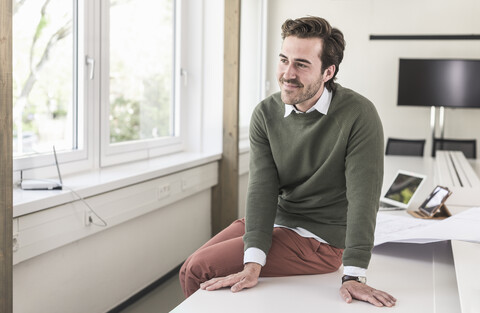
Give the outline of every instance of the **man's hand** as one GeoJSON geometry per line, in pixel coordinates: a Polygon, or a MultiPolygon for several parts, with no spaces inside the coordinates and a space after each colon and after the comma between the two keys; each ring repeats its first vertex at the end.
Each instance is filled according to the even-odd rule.
{"type": "Polygon", "coordinates": [[[347,303],[351,303],[353,298],[359,300],[363,301],[368,302],[378,307],[382,307],[384,306],[391,307],[395,305],[396,299],[388,293],[375,289],[365,284],[355,281],[345,281],[340,289],[340,294],[347,303]]]}
{"type": "Polygon", "coordinates": [[[248,263],[244,265],[244,270],[238,273],[234,274],[224,277],[214,278],[208,281],[201,284],[200,287],[202,290],[206,290],[210,291],[219,289],[225,287],[231,286],[231,291],[236,292],[240,291],[245,288],[250,288],[255,286],[258,282],[258,278],[260,274],[261,269],[261,265],[256,263],[248,263]]]}

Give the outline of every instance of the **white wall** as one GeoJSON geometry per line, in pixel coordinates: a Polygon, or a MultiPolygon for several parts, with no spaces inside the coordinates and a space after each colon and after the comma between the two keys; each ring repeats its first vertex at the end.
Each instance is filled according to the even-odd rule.
{"type": "MultiPolygon", "coordinates": [[[[480,59],[480,40],[461,41],[455,40],[433,41],[429,40],[421,41],[369,41],[370,34],[389,34],[393,35],[406,34],[480,34],[480,1],[476,0],[346,0],[322,0],[318,1],[296,0],[294,6],[291,1],[283,0],[269,1],[267,66],[267,78],[270,83],[268,94],[278,91],[275,75],[278,53],[281,47],[280,26],[288,18],[296,18],[308,15],[323,16],[335,27],[339,28],[344,33],[347,43],[344,60],[340,67],[337,81],[344,86],[356,90],[374,102],[383,122],[385,137],[414,138],[427,138],[425,154],[429,155],[431,150],[430,109],[417,107],[400,107],[396,105],[399,58],[473,58],[480,59]]],[[[445,120],[445,138],[476,138],[480,145],[480,109],[446,109],[445,120]]]]}
{"type": "Polygon", "coordinates": [[[17,240],[17,247],[14,251],[13,284],[14,313],[58,312],[99,313],[106,312],[158,279],[180,264],[193,252],[211,237],[211,188],[218,183],[218,164],[214,162],[86,198],[89,204],[107,223],[106,227],[84,224],[84,204],[80,202],[69,203],[16,218],[15,236],[17,240]],[[169,186],[166,193],[158,193],[163,186],[169,186]]]}
{"type": "Polygon", "coordinates": [[[53,313],[76,312],[80,313],[87,312],[106,312],[167,273],[182,262],[190,254],[210,237],[210,197],[211,191],[207,190],[194,196],[99,233],[20,263],[14,266],[14,312],[29,313],[48,312],[53,313]]]}

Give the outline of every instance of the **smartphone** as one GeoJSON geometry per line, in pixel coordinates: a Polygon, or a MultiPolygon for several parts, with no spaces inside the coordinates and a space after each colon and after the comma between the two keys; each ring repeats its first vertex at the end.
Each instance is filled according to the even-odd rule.
{"type": "Polygon", "coordinates": [[[420,211],[426,214],[431,217],[438,211],[452,193],[447,187],[437,186],[422,204],[419,208],[420,211]]]}

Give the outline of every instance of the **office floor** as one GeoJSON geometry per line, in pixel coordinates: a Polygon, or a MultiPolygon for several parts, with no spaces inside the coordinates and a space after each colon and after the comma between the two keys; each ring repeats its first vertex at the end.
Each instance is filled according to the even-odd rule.
{"type": "Polygon", "coordinates": [[[154,290],[149,293],[142,298],[125,309],[120,312],[122,313],[167,313],[172,310],[184,300],[184,296],[178,279],[178,275],[174,275],[174,276],[154,290]]]}

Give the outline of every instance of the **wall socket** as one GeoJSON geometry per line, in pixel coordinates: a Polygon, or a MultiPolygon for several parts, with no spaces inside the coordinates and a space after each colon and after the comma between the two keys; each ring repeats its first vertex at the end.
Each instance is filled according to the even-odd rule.
{"type": "Polygon", "coordinates": [[[93,220],[93,214],[91,210],[90,209],[86,209],[85,211],[84,222],[85,226],[90,226],[92,224],[93,220]]]}
{"type": "Polygon", "coordinates": [[[12,244],[13,252],[14,252],[18,251],[19,247],[18,236],[18,234],[14,234],[12,238],[12,244]]]}
{"type": "Polygon", "coordinates": [[[157,188],[157,199],[160,200],[169,196],[171,191],[171,185],[170,183],[166,183],[161,185],[157,188]]]}

